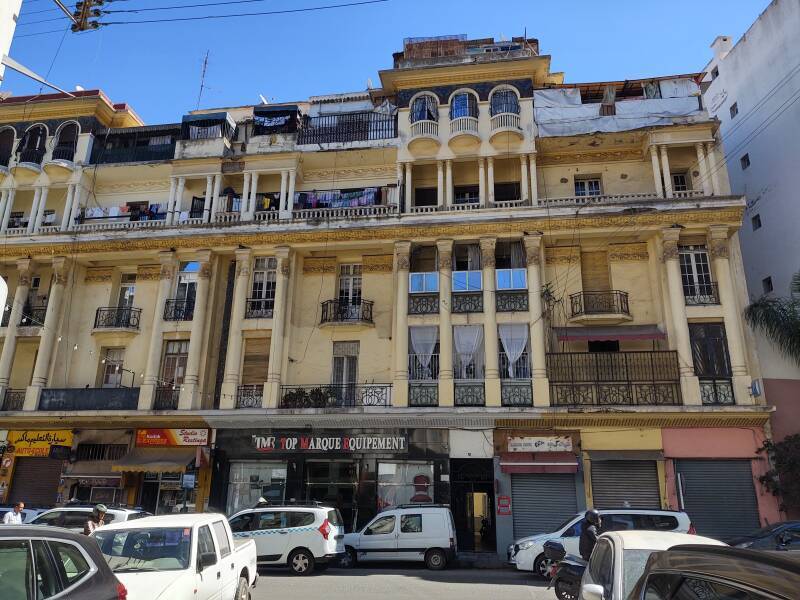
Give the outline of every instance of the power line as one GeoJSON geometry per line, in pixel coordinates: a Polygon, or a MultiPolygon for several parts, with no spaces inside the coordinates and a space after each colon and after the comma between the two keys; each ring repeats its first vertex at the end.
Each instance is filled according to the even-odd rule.
{"type": "Polygon", "coordinates": [[[172,10],[203,7],[216,6],[225,6],[258,2],[265,2],[271,0],[232,0],[228,1],[217,1],[204,3],[172,6],[163,6],[147,8],[131,9],[106,10],[102,11],[105,14],[132,13],[149,12],[153,11],[172,10]]]}
{"type": "Polygon", "coordinates": [[[49,19],[45,19],[37,21],[19,23],[16,27],[21,27],[39,24],[43,23],[59,21],[63,21],[64,17],[58,17],[49,19]]]}

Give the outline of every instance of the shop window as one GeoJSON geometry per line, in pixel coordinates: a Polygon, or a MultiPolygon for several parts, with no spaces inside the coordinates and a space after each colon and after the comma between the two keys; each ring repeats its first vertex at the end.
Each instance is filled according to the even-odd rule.
{"type": "Polygon", "coordinates": [[[395,524],[396,520],[395,516],[386,516],[376,519],[366,530],[364,535],[382,535],[394,533],[395,524]]]}
{"type": "Polygon", "coordinates": [[[433,463],[390,462],[380,462],[378,466],[378,510],[393,506],[410,503],[433,503],[433,492],[434,470],[433,463]]]}
{"type": "Polygon", "coordinates": [[[415,514],[413,515],[401,515],[401,533],[422,533],[422,514],[415,514]]]}
{"type": "Polygon", "coordinates": [[[602,195],[601,181],[599,177],[587,177],[583,178],[575,178],[574,182],[575,196],[579,197],[586,196],[598,196],[602,195]]]}
{"type": "Polygon", "coordinates": [[[232,462],[230,468],[227,501],[227,514],[233,514],[245,508],[251,507],[257,503],[261,496],[273,504],[282,504],[284,500],[287,470],[287,463],[277,463],[259,462],[255,463],[237,462],[232,462]]]}

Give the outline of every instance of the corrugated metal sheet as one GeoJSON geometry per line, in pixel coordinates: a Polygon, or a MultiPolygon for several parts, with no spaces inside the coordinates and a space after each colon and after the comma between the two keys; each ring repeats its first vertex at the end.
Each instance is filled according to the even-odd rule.
{"type": "Polygon", "coordinates": [[[58,488],[63,462],[45,457],[19,457],[15,462],[12,482],[9,497],[9,503],[23,502],[30,506],[48,506],[54,504],[57,498],[58,488]]]}
{"type": "Polygon", "coordinates": [[[657,465],[655,461],[621,460],[591,462],[592,494],[595,508],[602,509],[625,508],[644,508],[657,509],[661,507],[657,465]]]}
{"type": "Polygon", "coordinates": [[[515,474],[511,476],[512,488],[512,510],[514,535],[515,539],[535,534],[553,531],[568,518],[577,513],[577,501],[574,474],[515,474]]]}

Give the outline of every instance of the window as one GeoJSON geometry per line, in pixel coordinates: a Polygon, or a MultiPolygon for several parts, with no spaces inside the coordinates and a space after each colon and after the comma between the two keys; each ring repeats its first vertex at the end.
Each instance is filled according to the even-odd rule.
{"type": "Polygon", "coordinates": [[[678,573],[653,573],[648,577],[644,591],[644,600],[759,600],[764,596],[752,594],[748,592],[717,581],[711,581],[678,573]]]}
{"type": "Polygon", "coordinates": [[[676,517],[667,515],[645,514],[633,514],[635,529],[661,531],[673,531],[678,528],[679,524],[676,517]]]}
{"type": "Polygon", "coordinates": [[[495,198],[495,202],[500,202],[517,201],[521,199],[521,187],[519,182],[499,182],[494,185],[495,198]]]}
{"type": "Polygon", "coordinates": [[[412,103],[409,115],[411,123],[425,120],[430,121],[438,121],[438,104],[437,99],[432,95],[428,94],[424,94],[414,99],[412,103]]]}
{"type": "Polygon", "coordinates": [[[413,193],[414,199],[412,204],[416,207],[430,206],[435,207],[438,203],[438,193],[436,188],[414,188],[413,193]]]}
{"type": "Polygon", "coordinates": [[[271,530],[283,528],[283,512],[271,511],[269,512],[263,512],[258,514],[258,523],[255,529],[262,530],[271,530]]]}
{"type": "Polygon", "coordinates": [[[214,521],[212,524],[215,535],[220,547],[220,554],[223,559],[231,553],[230,543],[227,531],[223,522],[221,521],[214,521]]]}
{"type": "Polygon", "coordinates": [[[333,342],[333,360],[332,379],[331,383],[338,388],[335,392],[341,394],[341,401],[347,405],[354,404],[356,392],[355,385],[358,380],[358,358],[360,346],[359,341],[347,342],[333,342]]]}
{"type": "Polygon", "coordinates": [[[519,100],[517,95],[513,90],[507,89],[499,89],[494,92],[490,99],[490,110],[491,116],[505,113],[520,114],[519,100]]]}
{"type": "Polygon", "coordinates": [[[76,461],[99,460],[118,460],[124,456],[127,452],[128,448],[127,444],[105,444],[79,443],[76,450],[76,461]]]}
{"type": "Polygon", "coordinates": [[[133,307],[135,294],[136,274],[123,274],[121,278],[117,306],[121,308],[128,308],[133,307]]]}
{"type": "Polygon", "coordinates": [[[33,564],[29,546],[27,540],[7,540],[0,540],[0,578],[2,582],[4,597],[10,600],[26,600],[30,597],[28,593],[30,574],[33,570],[33,564]]]}
{"type": "Polygon", "coordinates": [[[63,518],[64,512],[56,510],[42,514],[34,519],[31,523],[39,525],[63,526],[63,518]]]}
{"type": "Polygon", "coordinates": [[[270,463],[265,461],[255,462],[246,462],[232,461],[230,468],[227,498],[227,514],[234,514],[243,509],[251,507],[257,502],[259,498],[263,497],[273,504],[280,504],[284,502],[287,467],[286,463],[270,463]]]}
{"type": "Polygon", "coordinates": [[[216,555],[216,550],[209,526],[205,525],[200,527],[198,534],[198,557],[208,553],[216,555]]]}
{"type": "Polygon", "coordinates": [[[452,292],[473,292],[482,290],[481,251],[478,244],[463,244],[454,246],[453,256],[452,292]]]}
{"type": "Polygon", "coordinates": [[[401,533],[422,533],[422,514],[415,514],[413,515],[401,515],[401,533]]]}
{"type": "Polygon", "coordinates": [[[751,218],[751,222],[752,230],[755,231],[761,228],[762,224],[760,214],[756,214],[751,218]]]}
{"type": "Polygon", "coordinates": [[[738,105],[735,101],[734,103],[730,105],[729,110],[731,119],[732,119],[737,116],[738,112],[738,105]]]}
{"type": "Polygon", "coordinates": [[[166,387],[172,386],[173,387],[183,384],[186,370],[186,365],[188,357],[189,343],[188,339],[179,341],[167,341],[162,368],[162,373],[160,385],[166,387]]]}
{"type": "Polygon", "coordinates": [[[180,269],[178,274],[176,290],[176,299],[184,301],[193,306],[195,301],[197,280],[200,264],[195,261],[190,262],[181,262],[180,269]]]}
{"type": "Polygon", "coordinates": [[[313,525],[315,521],[315,515],[311,512],[287,512],[287,527],[305,527],[313,525]]]}
{"type": "Polygon", "coordinates": [[[712,68],[711,73],[712,80],[715,80],[719,75],[719,70],[716,66],[712,68]]]}
{"type": "Polygon", "coordinates": [[[390,534],[394,532],[396,518],[393,516],[384,516],[386,517],[381,517],[374,521],[365,531],[365,535],[375,535],[390,534]]]}
{"type": "Polygon", "coordinates": [[[688,188],[687,177],[685,173],[673,173],[672,178],[673,190],[676,192],[683,192],[688,191],[689,187],[688,188]]]}
{"type": "Polygon", "coordinates": [[[522,290],[527,289],[527,274],[524,247],[522,241],[499,241],[496,246],[495,256],[496,264],[496,290],[522,290]]]}
{"type": "Polygon", "coordinates": [[[741,170],[745,170],[750,166],[751,162],[750,163],[749,153],[744,154],[740,159],[741,170]]]}
{"type": "Polygon", "coordinates": [[[689,328],[695,373],[699,378],[722,379],[730,379],[732,375],[727,346],[724,324],[720,323],[690,323],[689,328]]]}
{"type": "Polygon", "coordinates": [[[61,592],[64,588],[61,584],[59,577],[49,551],[44,541],[40,540],[33,540],[32,543],[36,568],[35,570],[37,599],[47,599],[61,592]]]}
{"type": "Polygon", "coordinates": [[[378,466],[378,510],[393,506],[409,503],[433,503],[433,490],[434,472],[433,463],[395,462],[380,462],[378,466]]]}
{"type": "Polygon", "coordinates": [[[113,388],[120,387],[122,383],[123,369],[123,364],[125,352],[125,348],[106,348],[101,361],[102,374],[101,385],[102,388],[113,388]]]}
{"type": "Polygon", "coordinates": [[[576,178],[574,182],[575,192],[575,196],[581,197],[584,196],[597,196],[602,195],[600,178],[584,178],[578,179],[576,178]]]}
{"type": "Polygon", "coordinates": [[[569,528],[563,533],[562,537],[580,537],[582,530],[584,521],[585,520],[581,519],[569,528]]]}
{"type": "Polygon", "coordinates": [[[711,275],[708,254],[705,246],[701,245],[691,246],[679,246],[679,259],[683,289],[685,298],[693,300],[692,304],[705,304],[714,303],[702,300],[712,299],[715,295],[711,275]]]}
{"type": "Polygon", "coordinates": [[[466,186],[454,186],[454,204],[461,204],[480,203],[479,186],[468,185],[466,186]]]}
{"type": "Polygon", "coordinates": [[[589,340],[587,344],[588,352],[620,352],[619,340],[589,340]]]}
{"type": "Polygon", "coordinates": [[[484,350],[483,325],[463,325],[453,327],[454,351],[454,376],[457,379],[467,380],[484,379],[484,350]]]}
{"type": "Polygon", "coordinates": [[[434,271],[435,272],[411,273],[409,275],[409,289],[410,293],[438,293],[438,272],[434,271]]]}
{"type": "Polygon", "coordinates": [[[351,313],[344,315],[348,318],[358,318],[361,303],[362,277],[362,264],[341,264],[339,271],[338,293],[340,306],[351,306],[356,308],[351,313]]]}
{"type": "Polygon", "coordinates": [[[605,540],[599,540],[591,556],[588,567],[590,577],[592,582],[604,588],[604,597],[611,598],[613,586],[613,550],[611,544],[605,540]]]}
{"type": "Polygon", "coordinates": [[[610,514],[602,516],[602,532],[613,531],[621,531],[634,530],[635,528],[633,515],[627,514],[610,514]]]}
{"type": "Polygon", "coordinates": [[[762,289],[764,294],[768,294],[772,292],[774,288],[771,276],[762,279],[762,289]]]}
{"type": "Polygon", "coordinates": [[[250,531],[252,527],[255,515],[251,513],[237,516],[230,520],[230,525],[231,529],[234,533],[250,531]]]}
{"type": "Polygon", "coordinates": [[[462,92],[453,96],[450,103],[450,119],[452,120],[464,117],[469,117],[478,118],[478,105],[475,95],[467,92],[462,92]]]}
{"type": "Polygon", "coordinates": [[[257,306],[250,308],[258,310],[272,310],[274,306],[276,280],[277,260],[275,257],[256,257],[254,264],[254,268],[252,277],[251,298],[258,301],[257,306]]]}
{"type": "Polygon", "coordinates": [[[67,583],[70,586],[76,583],[91,571],[91,567],[82,553],[75,545],[64,542],[54,541],[49,541],[48,543],[56,560],[56,565],[62,573],[62,577],[67,583]]]}

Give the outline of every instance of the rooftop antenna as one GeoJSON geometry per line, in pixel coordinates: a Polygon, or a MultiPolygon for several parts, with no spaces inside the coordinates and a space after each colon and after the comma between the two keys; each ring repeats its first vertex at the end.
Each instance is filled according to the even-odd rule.
{"type": "Polygon", "coordinates": [[[371,78],[368,78],[367,81],[367,89],[371,89],[370,90],[374,88],[371,78]]]}
{"type": "Polygon", "coordinates": [[[266,105],[269,104],[268,100],[266,99],[264,95],[260,94],[259,93],[259,97],[260,99],[262,104],[266,105]]]}
{"type": "Polygon", "coordinates": [[[201,79],[199,92],[198,96],[196,109],[199,109],[201,99],[204,88],[205,77],[206,75],[208,63],[209,54],[210,50],[207,50],[203,63],[201,74],[201,79]]]}

